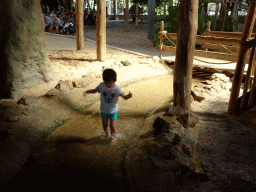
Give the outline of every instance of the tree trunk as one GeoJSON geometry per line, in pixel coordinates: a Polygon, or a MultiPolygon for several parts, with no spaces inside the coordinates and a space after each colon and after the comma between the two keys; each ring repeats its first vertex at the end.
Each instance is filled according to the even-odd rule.
{"type": "Polygon", "coordinates": [[[84,48],[84,24],[83,20],[84,22],[83,15],[84,14],[83,7],[83,0],[76,0],[76,34],[77,46],[77,50],[84,50],[85,46],[84,48]]]}
{"type": "Polygon", "coordinates": [[[45,49],[44,32],[44,22],[40,4],[40,0],[1,0],[0,10],[4,19],[1,19],[0,37],[1,45],[0,55],[1,59],[0,64],[1,67],[0,72],[0,84],[1,90],[0,95],[0,99],[7,98],[18,99],[20,95],[20,89],[43,83],[48,82],[54,79],[52,70],[48,56],[45,49]]]}
{"type": "Polygon", "coordinates": [[[191,105],[191,86],[192,78],[193,60],[195,48],[196,37],[198,26],[198,4],[199,4],[198,0],[181,0],[180,2],[179,21],[179,25],[177,42],[176,57],[174,71],[174,106],[180,106],[186,110],[190,111],[191,105]]]}
{"type": "Polygon", "coordinates": [[[106,59],[106,5],[105,1],[97,1],[97,27],[96,32],[97,50],[97,60],[100,61],[105,61],[106,59]]]}

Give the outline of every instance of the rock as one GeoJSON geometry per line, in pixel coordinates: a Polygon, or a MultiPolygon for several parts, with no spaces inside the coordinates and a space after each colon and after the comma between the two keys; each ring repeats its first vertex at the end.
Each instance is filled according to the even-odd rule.
{"type": "Polygon", "coordinates": [[[221,88],[225,90],[229,90],[231,87],[232,86],[226,83],[223,83],[221,86],[221,88]]]}
{"type": "Polygon", "coordinates": [[[52,98],[57,96],[60,92],[58,89],[53,88],[49,90],[45,95],[47,98],[52,98]]]}
{"type": "Polygon", "coordinates": [[[157,169],[162,169],[166,171],[176,171],[177,177],[180,172],[180,170],[184,169],[186,167],[179,162],[174,160],[167,160],[160,158],[156,156],[150,156],[150,157],[152,161],[152,162],[157,169]]]}
{"type": "MultiPolygon", "coordinates": [[[[10,115],[7,115],[6,121],[9,122],[15,122],[19,120],[19,116],[17,116],[9,114],[10,115]]],[[[25,113],[25,112],[24,111],[24,113],[25,113]]]]}
{"type": "Polygon", "coordinates": [[[155,129],[155,133],[157,134],[164,133],[168,133],[169,131],[169,129],[171,125],[170,123],[163,119],[159,116],[155,119],[155,120],[153,124],[153,128],[155,129]]]}
{"type": "MultiPolygon", "coordinates": [[[[68,83],[68,79],[66,83],[62,80],[61,79],[57,85],[56,85],[55,89],[57,89],[61,91],[62,92],[70,92],[70,85],[68,85],[69,81],[68,83]]],[[[73,89],[73,84],[72,87],[73,89]]],[[[72,82],[71,83],[72,85],[72,82]]]]}
{"type": "Polygon", "coordinates": [[[35,102],[29,105],[24,113],[26,115],[32,114],[30,113],[38,109],[44,102],[43,98],[38,98],[35,102]]]}
{"type": "Polygon", "coordinates": [[[166,115],[169,116],[177,116],[185,112],[185,109],[179,106],[170,106],[166,115]]]}
{"type": "Polygon", "coordinates": [[[184,142],[190,146],[192,146],[193,147],[195,143],[195,139],[194,136],[189,129],[184,129],[184,133],[182,139],[183,141],[184,139],[184,142]]]}
{"type": "Polygon", "coordinates": [[[86,87],[87,86],[92,82],[93,82],[95,78],[92,76],[89,75],[85,76],[83,78],[77,79],[73,81],[72,80],[73,87],[80,88],[86,87]]]}
{"type": "Polygon", "coordinates": [[[196,91],[191,91],[191,94],[195,101],[201,102],[202,101],[206,98],[204,97],[203,97],[196,93],[196,91]]]}
{"type": "Polygon", "coordinates": [[[147,148],[150,155],[151,156],[155,156],[168,160],[175,160],[179,155],[177,150],[174,146],[169,144],[165,144],[159,143],[155,141],[154,141],[150,143],[147,148]]]}
{"type": "Polygon", "coordinates": [[[156,139],[158,142],[163,143],[169,144],[176,145],[181,141],[181,137],[178,134],[171,132],[167,133],[162,133],[157,136],[156,139]]]}
{"type": "Polygon", "coordinates": [[[73,88],[73,84],[71,80],[65,80],[64,82],[67,86],[68,84],[69,89],[72,90],[73,90],[74,86],[73,88]]]}
{"type": "Polygon", "coordinates": [[[188,112],[187,113],[179,115],[177,118],[177,119],[185,128],[190,127],[195,127],[196,123],[197,125],[198,120],[198,116],[195,115],[195,114],[188,112]]]}
{"type": "Polygon", "coordinates": [[[198,173],[194,172],[193,172],[189,173],[189,174],[187,178],[192,181],[197,182],[205,182],[209,181],[209,177],[205,174],[198,173]]]}
{"type": "Polygon", "coordinates": [[[191,147],[185,144],[183,144],[182,147],[182,151],[190,157],[192,157],[191,152],[191,147]]]}
{"type": "Polygon", "coordinates": [[[225,83],[229,82],[230,78],[229,80],[229,76],[228,78],[225,74],[219,73],[215,73],[211,75],[210,80],[214,80],[221,81],[225,83]]]}
{"type": "Polygon", "coordinates": [[[125,66],[132,66],[132,63],[129,61],[121,61],[121,63],[125,66]]]}
{"type": "Polygon", "coordinates": [[[159,63],[160,62],[160,58],[157,56],[153,56],[152,60],[154,61],[152,62],[159,63]]]}
{"type": "Polygon", "coordinates": [[[0,116],[4,115],[7,112],[15,116],[19,116],[23,114],[25,112],[26,108],[25,106],[17,104],[15,101],[11,100],[6,100],[8,101],[2,101],[0,104],[0,116]]]}
{"type": "Polygon", "coordinates": [[[37,98],[35,97],[27,96],[23,96],[17,103],[17,104],[21,104],[29,106],[30,105],[36,102],[37,102],[37,98]]]}

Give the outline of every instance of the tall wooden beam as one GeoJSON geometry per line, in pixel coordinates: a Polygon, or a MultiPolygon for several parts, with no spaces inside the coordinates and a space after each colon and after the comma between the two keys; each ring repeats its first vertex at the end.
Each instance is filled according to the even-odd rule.
{"type": "Polygon", "coordinates": [[[83,4],[84,6],[83,0],[76,0],[76,34],[77,46],[77,50],[84,50],[85,46],[84,48],[84,24],[83,13],[84,15],[83,4]]]}
{"type": "Polygon", "coordinates": [[[96,34],[97,52],[97,60],[102,62],[106,60],[106,4],[105,0],[98,0],[97,3],[97,19],[96,34]]]}
{"type": "Polygon", "coordinates": [[[242,34],[240,49],[237,61],[237,65],[235,70],[233,83],[232,85],[232,89],[230,97],[229,105],[228,110],[228,114],[235,114],[235,109],[236,109],[235,105],[237,100],[238,99],[241,85],[244,71],[245,63],[244,59],[245,60],[247,49],[245,45],[246,38],[247,39],[251,37],[251,36],[255,21],[256,15],[256,3],[255,1],[251,1],[249,4],[248,10],[242,34]]]}
{"type": "Polygon", "coordinates": [[[155,11],[155,0],[148,0],[148,30],[147,39],[151,39],[152,36],[154,31],[154,25],[155,19],[154,15],[155,11]]]}
{"type": "Polygon", "coordinates": [[[191,107],[191,86],[192,78],[193,60],[195,49],[196,36],[198,27],[198,8],[199,0],[180,0],[179,21],[178,36],[177,43],[176,56],[174,70],[174,106],[180,106],[186,110],[190,111],[191,107]]]}

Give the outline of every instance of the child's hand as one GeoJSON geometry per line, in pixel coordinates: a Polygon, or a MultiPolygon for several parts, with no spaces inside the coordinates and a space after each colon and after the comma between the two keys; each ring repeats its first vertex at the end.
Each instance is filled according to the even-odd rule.
{"type": "Polygon", "coordinates": [[[128,98],[132,98],[132,93],[130,92],[129,91],[128,98]]]}
{"type": "Polygon", "coordinates": [[[132,93],[130,91],[129,94],[126,95],[125,98],[126,99],[132,98],[132,93]]]}

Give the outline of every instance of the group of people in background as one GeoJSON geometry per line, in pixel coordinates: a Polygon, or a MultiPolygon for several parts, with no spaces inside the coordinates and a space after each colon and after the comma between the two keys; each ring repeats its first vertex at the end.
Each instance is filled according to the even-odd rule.
{"type": "Polygon", "coordinates": [[[59,7],[57,11],[54,8],[50,13],[50,10],[47,4],[46,5],[42,5],[42,11],[44,15],[45,26],[45,30],[51,32],[52,34],[55,30],[57,34],[59,34],[61,29],[62,29],[67,22],[74,22],[75,20],[75,13],[74,9],[67,10],[63,9],[65,8],[59,7]]]}

